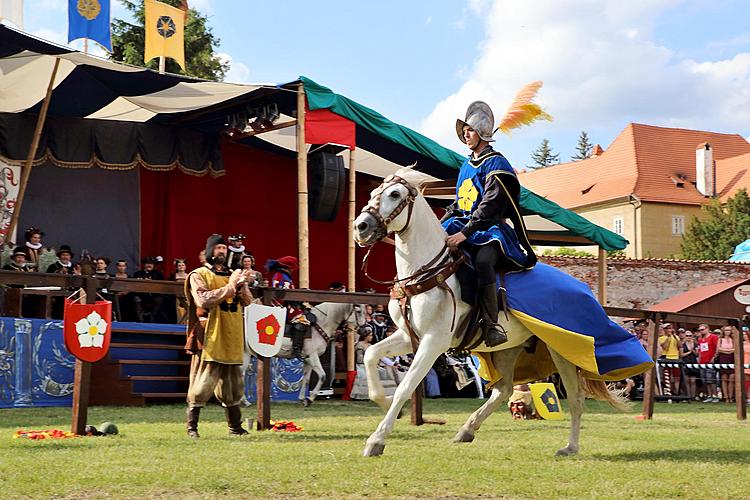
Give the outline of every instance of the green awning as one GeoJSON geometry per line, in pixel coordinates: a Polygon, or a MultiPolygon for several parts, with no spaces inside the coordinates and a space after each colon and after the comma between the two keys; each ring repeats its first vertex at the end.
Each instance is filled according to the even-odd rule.
{"type": "MultiPolygon", "coordinates": [[[[303,83],[310,110],[327,109],[354,122],[358,128],[358,135],[360,129],[415,152],[428,161],[432,161],[449,168],[448,173],[458,170],[464,161],[464,157],[415,131],[393,122],[377,112],[354,101],[338,94],[302,75],[299,80],[303,83]]],[[[535,214],[562,226],[572,234],[586,239],[608,251],[625,249],[629,242],[625,238],[591,222],[579,215],[522,187],[521,189],[520,202],[524,215],[535,214]]]]}

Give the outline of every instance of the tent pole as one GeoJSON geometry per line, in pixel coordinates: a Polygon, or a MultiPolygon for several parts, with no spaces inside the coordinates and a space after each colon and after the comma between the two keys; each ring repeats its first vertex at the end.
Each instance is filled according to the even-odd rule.
{"type": "Polygon", "coordinates": [[[606,306],[607,294],[607,253],[602,247],[598,247],[598,300],[602,306],[606,306]]]}
{"type": "Polygon", "coordinates": [[[305,138],[305,100],[304,85],[300,82],[297,92],[297,124],[296,128],[298,173],[298,247],[299,269],[299,288],[309,288],[309,236],[308,213],[308,190],[307,167],[307,148],[305,138]]]}
{"type": "Polygon", "coordinates": [[[165,56],[161,55],[159,59],[159,72],[160,74],[164,74],[165,72],[165,56]]]}
{"type": "Polygon", "coordinates": [[[88,54],[88,38],[84,38],[83,50],[84,54],[88,54]]]}
{"type": "Polygon", "coordinates": [[[349,186],[348,237],[348,275],[347,290],[351,292],[356,291],[356,260],[353,223],[356,216],[356,157],[356,148],[351,148],[349,158],[349,186]]]}
{"type": "Polygon", "coordinates": [[[12,235],[17,226],[20,215],[21,207],[29,179],[34,159],[39,145],[40,139],[45,122],[53,88],[60,61],[60,59],[56,57],[43,104],[37,119],[35,131],[29,149],[28,155],[22,171],[18,195],[9,227],[7,233],[8,236],[12,235]]]}

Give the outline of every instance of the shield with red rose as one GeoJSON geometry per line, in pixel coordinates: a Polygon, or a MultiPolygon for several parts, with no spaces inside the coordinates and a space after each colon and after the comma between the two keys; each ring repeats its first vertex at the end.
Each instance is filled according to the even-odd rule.
{"type": "Polygon", "coordinates": [[[112,305],[111,301],[98,301],[93,304],[83,304],[66,299],[64,309],[64,339],[67,350],[81,361],[96,362],[105,357],[109,349],[111,337],[112,305]]]}
{"type": "Polygon", "coordinates": [[[286,317],[286,308],[266,306],[259,304],[252,304],[245,307],[244,322],[245,320],[245,335],[246,341],[251,350],[260,356],[271,357],[275,356],[281,348],[286,317]]]}

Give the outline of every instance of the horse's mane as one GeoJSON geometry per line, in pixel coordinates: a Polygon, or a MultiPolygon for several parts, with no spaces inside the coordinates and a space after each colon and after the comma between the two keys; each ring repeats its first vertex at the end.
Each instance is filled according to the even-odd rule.
{"type": "Polygon", "coordinates": [[[425,182],[429,181],[430,177],[424,173],[414,169],[417,164],[413,164],[408,166],[400,168],[395,174],[396,176],[400,177],[419,190],[425,182]]]}

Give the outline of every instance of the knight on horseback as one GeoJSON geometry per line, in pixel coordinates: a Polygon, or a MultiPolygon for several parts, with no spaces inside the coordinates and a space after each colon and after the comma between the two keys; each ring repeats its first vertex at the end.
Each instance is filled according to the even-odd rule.
{"type": "MultiPolygon", "coordinates": [[[[472,151],[461,167],[456,187],[456,198],[441,221],[444,228],[449,235],[445,243],[452,249],[460,248],[471,256],[478,278],[477,300],[482,316],[481,324],[486,347],[494,347],[507,341],[507,333],[497,321],[500,308],[498,298],[497,274],[532,269],[537,259],[526,233],[526,229],[519,208],[520,185],[515,172],[506,158],[491,147],[494,123],[494,116],[489,106],[480,100],[469,105],[464,120],[456,119],[456,131],[459,138],[472,151]]],[[[504,290],[501,283],[500,293],[504,305],[504,290]]]]}

